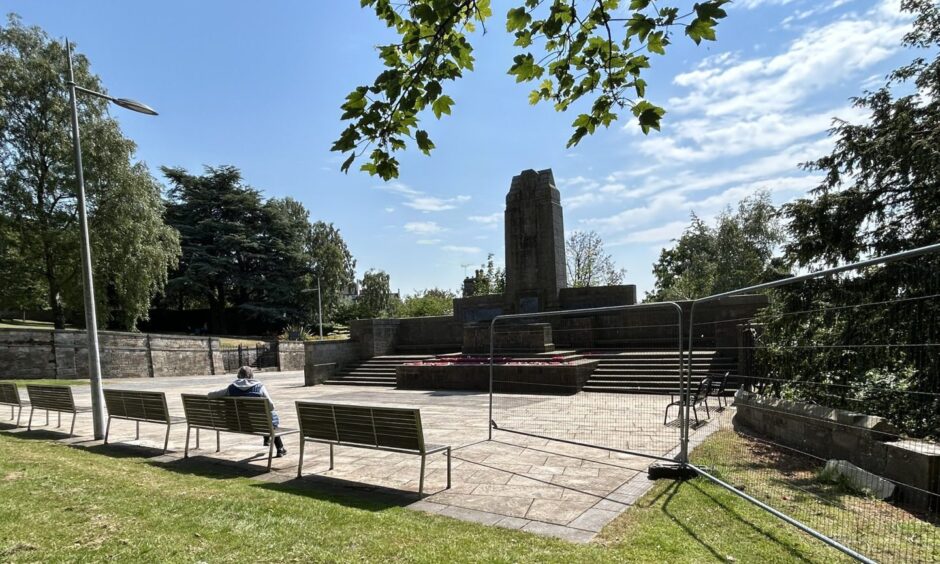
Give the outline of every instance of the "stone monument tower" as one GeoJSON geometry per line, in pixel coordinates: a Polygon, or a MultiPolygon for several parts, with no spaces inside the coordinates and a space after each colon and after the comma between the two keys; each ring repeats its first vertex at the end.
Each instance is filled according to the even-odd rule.
{"type": "Polygon", "coordinates": [[[559,290],[567,286],[563,217],[559,191],[556,187],[551,169],[539,171],[526,170],[512,179],[511,187],[506,199],[505,222],[506,299],[508,312],[527,313],[559,308],[559,290]]]}

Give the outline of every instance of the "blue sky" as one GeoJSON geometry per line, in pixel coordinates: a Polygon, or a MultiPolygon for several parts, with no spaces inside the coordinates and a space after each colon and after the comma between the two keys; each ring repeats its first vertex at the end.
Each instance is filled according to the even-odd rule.
{"type": "Polygon", "coordinates": [[[647,96],[667,109],[662,132],[645,136],[627,119],[565,150],[574,113],[557,114],[548,106],[528,106],[528,88],[505,73],[516,51],[503,27],[503,15],[513,3],[496,1],[488,33],[475,39],[476,71],[447,88],[456,102],[452,116],[436,122],[429,114],[424,123],[437,147],[429,158],[414,150],[401,155],[401,179],[387,184],[360,172],[340,173],[341,157],[328,149],[342,128],[339,106],[351,88],[371,81],[380,68],[373,46],[392,37],[370,11],[360,9],[357,2],[310,2],[186,1],[136,2],[4,0],[2,11],[19,13],[26,24],[41,26],[54,37],[72,39],[112,94],[143,100],[162,114],[154,118],[114,109],[126,135],[138,143],[138,156],[157,173],[160,165],[181,166],[198,172],[204,164],[239,166],[247,182],[270,196],[291,196],[306,204],[313,218],[336,223],[358,261],[358,274],[375,267],[389,271],[393,287],[407,293],[427,287],[459,288],[461,278],[491,252],[502,262],[504,200],[512,176],[525,169],[552,168],[563,199],[566,231],[594,229],[604,237],[612,254],[641,292],[652,287],[651,266],[663,246],[680,234],[692,210],[707,219],[762,187],[779,203],[801,196],[819,180],[797,168],[798,163],[823,155],[832,147],[825,133],[834,116],[856,122],[863,119],[847,99],[880,82],[886,73],[911,57],[899,45],[910,19],[898,13],[896,0],[737,0],[718,29],[718,41],[697,46],[679,36],[665,57],[655,56],[647,96]]]}

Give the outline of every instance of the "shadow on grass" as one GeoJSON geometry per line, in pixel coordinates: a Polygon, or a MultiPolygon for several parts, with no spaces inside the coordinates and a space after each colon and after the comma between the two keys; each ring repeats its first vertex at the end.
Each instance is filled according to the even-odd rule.
{"type": "Polygon", "coordinates": [[[307,475],[301,478],[295,478],[282,481],[259,481],[252,486],[268,490],[300,496],[311,499],[335,503],[348,507],[369,511],[382,511],[397,507],[405,507],[422,499],[417,492],[400,490],[325,476],[307,475]]]}
{"type": "Polygon", "coordinates": [[[690,523],[680,515],[670,510],[670,504],[680,488],[685,487],[692,488],[722,510],[730,519],[746,526],[766,539],[785,550],[789,557],[796,561],[809,563],[813,562],[798,549],[781,539],[771,532],[753,523],[730,506],[707,492],[694,481],[676,482],[663,491],[668,496],[663,503],[661,510],[690,537],[706,549],[719,561],[726,561],[727,557],[719,552],[700,535],[702,523],[690,523]]]}

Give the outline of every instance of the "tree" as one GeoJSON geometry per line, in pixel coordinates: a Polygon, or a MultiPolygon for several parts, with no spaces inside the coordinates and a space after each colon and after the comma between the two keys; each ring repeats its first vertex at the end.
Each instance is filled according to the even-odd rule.
{"type": "MultiPolygon", "coordinates": [[[[3,270],[15,273],[19,289],[9,306],[32,302],[39,288],[58,328],[64,327],[66,312],[82,312],[83,304],[70,119],[70,105],[66,88],[66,50],[37,27],[24,27],[13,14],[5,27],[0,27],[0,212],[4,225],[0,253],[10,261],[3,270]]],[[[162,291],[169,268],[174,267],[179,253],[178,234],[164,223],[160,188],[142,163],[133,164],[135,144],[123,136],[116,121],[108,117],[106,101],[88,96],[78,99],[78,118],[82,132],[84,168],[97,302],[101,323],[132,330],[139,319],[146,318],[151,298],[162,291]]],[[[84,55],[74,55],[76,83],[94,90],[105,91],[84,55]]]]}
{"type": "Polygon", "coordinates": [[[647,294],[647,301],[657,301],[698,298],[753,285],[787,275],[782,262],[774,257],[775,250],[784,240],[784,231],[780,224],[777,211],[771,202],[769,192],[760,191],[740,202],[735,213],[728,207],[717,219],[714,227],[710,227],[692,212],[690,223],[673,247],[662,250],[658,261],[654,265],[655,289],[647,294]]]}
{"type": "Polygon", "coordinates": [[[417,291],[413,294],[405,297],[396,314],[402,317],[418,317],[451,315],[453,312],[453,301],[457,296],[449,290],[434,288],[420,291],[417,291]]]}
{"type": "Polygon", "coordinates": [[[607,286],[621,284],[626,274],[626,270],[617,268],[611,256],[605,252],[604,243],[600,236],[594,231],[585,232],[575,231],[569,236],[566,246],[567,269],[570,286],[575,287],[607,286]]]}
{"type": "MultiPolygon", "coordinates": [[[[356,262],[346,245],[338,229],[331,223],[326,223],[319,221],[312,225],[310,239],[310,251],[312,263],[316,264],[315,272],[320,275],[320,288],[323,293],[322,304],[325,319],[333,321],[337,318],[343,295],[345,290],[355,283],[355,270],[356,262]]],[[[311,279],[311,288],[316,288],[316,279],[311,279]]]]}
{"type": "MultiPolygon", "coordinates": [[[[622,0],[595,0],[578,6],[576,0],[520,0],[506,13],[506,31],[514,35],[521,52],[514,57],[508,72],[519,82],[539,83],[529,96],[530,103],[551,102],[557,111],[566,111],[584,98],[591,108],[575,117],[569,148],[601,126],[608,127],[623,109],[632,112],[644,133],[658,128],[665,110],[645,99],[646,82],[642,71],[651,66],[648,54],[664,55],[678,28],[695,43],[716,38],[715,25],[727,15],[721,7],[730,0],[712,0],[669,6],[647,0],[631,0],[628,8],[622,0]]],[[[349,154],[341,169],[347,171],[355,159],[373,148],[361,169],[387,180],[398,176],[398,162],[392,153],[406,148],[409,139],[426,155],[435,147],[426,130],[420,129],[420,115],[428,109],[439,119],[450,112],[454,101],[444,90],[444,84],[462,77],[465,71],[473,71],[473,47],[468,38],[479,24],[486,33],[486,23],[492,14],[490,0],[411,0],[401,3],[390,0],[362,0],[362,5],[373,8],[377,17],[400,36],[400,42],[377,46],[384,69],[370,85],[359,86],[346,97],[341,118],[349,123],[331,149],[349,154]]]]}
{"type": "Polygon", "coordinates": [[[387,317],[394,313],[396,304],[390,289],[390,278],[388,274],[381,270],[370,269],[364,275],[360,283],[361,289],[357,304],[359,317],[365,319],[387,317]]]}
{"type": "Polygon", "coordinates": [[[494,259],[494,253],[489,253],[486,264],[482,264],[479,269],[475,270],[474,276],[472,280],[472,284],[468,287],[465,281],[463,288],[463,297],[467,297],[479,295],[499,294],[505,292],[505,270],[501,267],[496,267],[494,259]]]}
{"type": "MultiPolygon", "coordinates": [[[[940,366],[937,355],[926,353],[923,344],[935,343],[940,331],[940,307],[936,274],[940,269],[940,258],[935,254],[778,288],[772,294],[771,305],[760,318],[763,329],[757,356],[758,368],[776,384],[773,391],[791,397],[883,416],[912,436],[937,437],[940,421],[937,376],[940,366]]],[[[940,134],[940,6],[930,0],[904,0],[902,9],[915,13],[913,29],[903,40],[908,48],[933,50],[933,60],[918,57],[890,74],[884,86],[854,99],[855,105],[868,111],[870,117],[859,126],[838,120],[829,134],[836,139],[832,153],[803,166],[825,173],[823,180],[809,195],[783,207],[791,238],[785,254],[793,266],[812,269],[910,249],[940,241],[940,161],[937,150],[940,134]]]]}
{"type": "Polygon", "coordinates": [[[181,234],[182,255],[179,266],[167,285],[167,298],[171,301],[184,295],[193,297],[204,302],[210,310],[209,331],[226,333],[225,308],[230,304],[238,306],[249,302],[253,293],[259,290],[259,264],[265,259],[263,241],[261,235],[265,217],[260,194],[257,190],[243,185],[240,172],[233,166],[222,166],[217,168],[206,167],[204,176],[191,175],[182,168],[162,168],[171,185],[169,191],[168,220],[181,234]]]}

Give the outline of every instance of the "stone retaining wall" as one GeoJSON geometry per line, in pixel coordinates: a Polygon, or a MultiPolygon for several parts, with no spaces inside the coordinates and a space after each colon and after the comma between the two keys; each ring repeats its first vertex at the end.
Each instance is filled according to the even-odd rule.
{"type": "Polygon", "coordinates": [[[940,494],[940,445],[924,441],[898,438],[899,430],[880,417],[850,412],[813,404],[765,397],[741,390],[735,396],[736,413],[733,420],[735,429],[759,436],[826,460],[846,460],[867,471],[900,484],[895,500],[905,505],[921,509],[937,503],[938,498],[917,490],[940,494]]]}
{"type": "MultiPolygon", "coordinates": [[[[504,364],[494,366],[494,391],[501,393],[546,394],[555,395],[570,395],[579,392],[599,363],[595,360],[579,360],[570,362],[553,364],[504,364]]],[[[396,367],[396,380],[398,389],[453,390],[466,390],[489,391],[489,364],[459,364],[443,365],[414,363],[396,367]]]]}
{"type": "Polygon", "coordinates": [[[354,340],[347,339],[342,340],[307,341],[303,343],[305,358],[304,368],[306,385],[313,385],[326,380],[337,370],[347,364],[360,360],[360,343],[354,340]]]}
{"type": "MultiPolygon", "coordinates": [[[[186,376],[223,373],[223,366],[218,338],[142,334],[136,333],[99,332],[99,342],[102,376],[106,378],[186,376]]],[[[88,378],[87,334],[83,331],[55,331],[0,329],[0,379],[53,379],[88,378]]]]}

